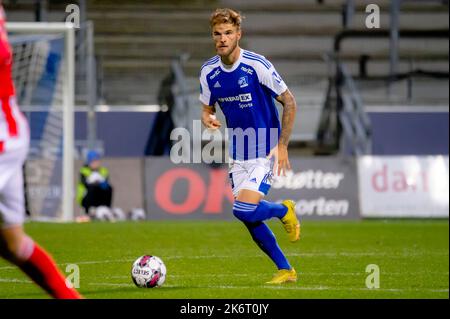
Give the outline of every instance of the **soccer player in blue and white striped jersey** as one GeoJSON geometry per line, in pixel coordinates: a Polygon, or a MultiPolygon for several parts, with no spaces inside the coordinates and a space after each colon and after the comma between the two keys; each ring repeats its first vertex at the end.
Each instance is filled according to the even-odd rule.
{"type": "Polygon", "coordinates": [[[241,15],[232,9],[218,9],[211,15],[210,24],[217,55],[205,62],[201,68],[200,81],[200,100],[203,105],[202,122],[208,129],[217,129],[222,125],[215,117],[215,106],[219,105],[225,116],[230,143],[230,169],[229,174],[235,200],[232,213],[246,225],[253,239],[275,264],[279,271],[268,283],[275,284],[296,281],[297,275],[280,248],[273,233],[264,222],[273,217],[279,218],[288,234],[290,241],[295,242],[300,238],[300,224],[295,212],[295,203],[291,200],[286,200],[281,203],[273,203],[262,199],[269,191],[274,173],[280,175],[290,168],[288,156],[288,144],[294,122],[296,110],[296,100],[272,64],[261,55],[240,48],[239,43],[241,36],[241,15]],[[281,126],[274,100],[283,105],[282,125],[281,126]]]}

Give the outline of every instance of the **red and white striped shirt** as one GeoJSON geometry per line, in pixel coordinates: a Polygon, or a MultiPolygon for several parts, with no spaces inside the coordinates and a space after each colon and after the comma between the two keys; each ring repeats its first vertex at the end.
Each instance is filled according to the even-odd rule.
{"type": "Polygon", "coordinates": [[[4,11],[2,6],[0,3],[0,154],[5,151],[6,144],[13,139],[16,140],[21,137],[23,129],[21,129],[27,125],[24,117],[16,105],[14,97],[14,84],[12,78],[12,50],[8,40],[6,29],[6,20],[4,11]]]}
{"type": "Polygon", "coordinates": [[[2,6],[0,3],[0,97],[10,96],[14,95],[14,84],[12,78],[12,50],[8,40],[6,28],[6,17],[2,6]]]}

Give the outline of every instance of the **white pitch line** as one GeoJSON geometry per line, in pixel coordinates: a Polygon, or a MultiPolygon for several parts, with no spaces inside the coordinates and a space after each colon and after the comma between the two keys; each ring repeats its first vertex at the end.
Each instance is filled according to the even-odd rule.
{"type": "MultiPolygon", "coordinates": [[[[62,263],[58,263],[57,265],[62,266],[72,264],[80,265],[97,264],[116,263],[118,263],[134,261],[136,259],[116,259],[114,260],[107,260],[89,261],[69,262],[62,263]]],[[[5,267],[0,267],[0,270],[6,270],[13,269],[17,269],[17,267],[13,266],[3,266],[5,267]]]]}
{"type": "MultiPolygon", "coordinates": [[[[431,255],[448,255],[448,252],[424,253],[409,253],[391,254],[376,252],[314,252],[310,253],[290,253],[285,255],[288,257],[332,257],[336,258],[341,257],[363,257],[367,256],[376,257],[387,257],[400,258],[416,256],[431,255]]],[[[262,255],[201,255],[197,256],[193,255],[183,255],[167,256],[163,257],[164,260],[185,259],[217,259],[240,258],[260,258],[266,256],[262,255]]],[[[91,261],[84,261],[72,262],[58,263],[59,267],[70,264],[84,265],[95,264],[118,263],[133,262],[136,258],[128,258],[124,259],[103,260],[91,261]]],[[[16,269],[16,266],[2,266],[0,270],[16,269]]]]}
{"type": "Polygon", "coordinates": [[[103,286],[108,286],[125,287],[129,287],[133,286],[133,283],[130,282],[130,284],[126,284],[112,283],[88,283],[88,285],[103,286]]]}
{"type": "MultiPolygon", "coordinates": [[[[206,278],[210,277],[214,278],[227,277],[267,277],[267,274],[236,273],[224,274],[225,273],[217,274],[212,273],[210,274],[197,274],[175,275],[169,275],[168,278],[206,278]]],[[[308,276],[366,276],[366,273],[338,272],[333,273],[321,272],[306,272],[297,274],[301,277],[308,276]]],[[[19,283],[32,283],[32,281],[12,278],[0,278],[0,282],[10,283],[14,282],[19,283]]],[[[127,276],[123,275],[121,276],[102,276],[102,278],[107,279],[129,279],[131,275],[127,276]]],[[[383,273],[383,276],[396,275],[405,275],[405,273],[398,272],[394,273],[383,273]]],[[[407,272],[408,275],[423,274],[423,272],[407,272]]],[[[449,275],[449,272],[431,272],[435,274],[449,275]]],[[[106,285],[116,285],[113,283],[103,283],[106,285]]]]}
{"type": "Polygon", "coordinates": [[[8,278],[10,279],[4,278],[0,278],[0,283],[23,283],[32,284],[33,282],[29,280],[25,280],[13,278],[8,278]]]}
{"type": "Polygon", "coordinates": [[[8,270],[17,269],[17,267],[11,266],[2,266],[4,267],[0,267],[0,270],[8,270]]]}
{"type": "MultiPolygon", "coordinates": [[[[384,288],[372,289],[364,288],[342,287],[313,286],[309,287],[303,287],[299,286],[295,287],[289,286],[271,286],[267,285],[259,286],[244,286],[222,285],[210,285],[190,286],[168,285],[164,285],[163,287],[171,288],[172,287],[197,288],[208,289],[252,289],[259,288],[279,290],[303,290],[307,291],[322,290],[347,291],[368,291],[376,292],[374,291],[393,292],[405,292],[409,291],[426,292],[449,292],[449,289],[420,288],[390,288],[382,289],[384,288]]],[[[131,284],[114,283],[89,283],[89,285],[107,286],[128,287],[133,286],[132,282],[131,284]]]]}
{"type": "MultiPolygon", "coordinates": [[[[388,257],[394,257],[396,258],[417,256],[432,255],[448,255],[448,252],[421,253],[413,252],[403,252],[398,254],[379,252],[314,252],[310,253],[290,253],[284,254],[288,257],[343,257],[341,256],[350,257],[379,256],[388,257]]],[[[193,255],[185,256],[168,256],[163,259],[198,259],[221,258],[232,258],[237,257],[252,258],[265,256],[261,254],[262,255],[203,255],[197,256],[193,255]]]]}
{"type": "MultiPolygon", "coordinates": [[[[193,277],[197,278],[220,277],[267,277],[267,274],[243,273],[209,273],[205,274],[191,274],[167,275],[171,278],[186,278],[193,277]]],[[[298,272],[298,276],[302,277],[305,276],[367,276],[367,273],[361,272],[360,273],[356,272],[298,272]]],[[[405,274],[410,275],[417,275],[424,274],[424,272],[382,272],[382,276],[404,276],[405,274]]],[[[130,276],[106,276],[101,278],[110,279],[123,279],[130,278],[130,276]]],[[[449,275],[449,272],[431,272],[425,274],[449,275]]]]}
{"type": "MultiPolygon", "coordinates": [[[[168,285],[164,286],[168,288],[173,287],[177,287],[211,289],[252,289],[259,288],[279,290],[303,290],[307,291],[322,290],[347,291],[368,291],[399,292],[415,291],[420,292],[449,292],[449,289],[421,288],[389,288],[385,289],[381,288],[377,289],[360,288],[346,287],[338,287],[316,286],[309,287],[295,286],[271,286],[267,285],[259,286],[244,286],[222,285],[208,285],[186,286],[168,285]]],[[[132,283],[128,284],[122,283],[100,283],[92,282],[87,285],[96,286],[104,286],[127,287],[131,287],[134,285],[132,283]]],[[[32,281],[13,278],[7,279],[0,278],[0,283],[18,283],[33,284],[32,281]]]]}

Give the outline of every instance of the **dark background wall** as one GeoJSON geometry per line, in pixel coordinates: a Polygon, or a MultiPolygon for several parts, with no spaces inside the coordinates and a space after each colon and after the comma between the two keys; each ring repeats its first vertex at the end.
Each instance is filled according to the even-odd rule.
{"type": "Polygon", "coordinates": [[[412,112],[404,113],[369,113],[373,131],[373,155],[449,155],[449,112],[423,113],[416,113],[412,112]]]}
{"type": "MultiPolygon", "coordinates": [[[[373,155],[449,155],[449,117],[448,112],[430,112],[426,113],[402,112],[374,112],[369,114],[373,130],[373,155]]],[[[98,112],[97,117],[97,123],[98,139],[103,140],[105,156],[112,157],[139,157],[145,155],[145,147],[149,137],[156,113],[146,112],[98,112]]],[[[77,111],[75,119],[75,135],[77,140],[86,140],[87,136],[86,127],[86,113],[77,111]]]]}
{"type": "MultiPolygon", "coordinates": [[[[112,157],[137,157],[144,156],[146,144],[148,140],[156,113],[146,112],[98,112],[96,122],[98,135],[96,139],[103,140],[104,146],[105,156],[112,157]]],[[[87,121],[85,112],[76,112],[75,119],[75,136],[76,140],[87,140],[87,121]]]]}

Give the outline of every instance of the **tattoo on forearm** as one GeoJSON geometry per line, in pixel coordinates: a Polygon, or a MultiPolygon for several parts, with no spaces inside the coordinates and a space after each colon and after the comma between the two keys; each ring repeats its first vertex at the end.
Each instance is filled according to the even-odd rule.
{"type": "Polygon", "coordinates": [[[282,128],[279,143],[288,146],[289,141],[292,131],[295,119],[296,109],[296,103],[292,95],[286,95],[284,101],[284,105],[282,119],[282,128]]]}

